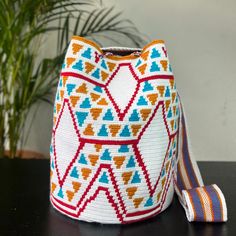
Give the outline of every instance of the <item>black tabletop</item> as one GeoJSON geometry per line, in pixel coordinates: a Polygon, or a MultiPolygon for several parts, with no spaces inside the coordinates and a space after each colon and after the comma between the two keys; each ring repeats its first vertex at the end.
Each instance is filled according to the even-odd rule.
{"type": "Polygon", "coordinates": [[[49,199],[49,160],[21,160],[17,159],[13,160],[4,159],[0,159],[0,235],[37,235],[74,236],[131,236],[146,235],[183,236],[187,235],[192,236],[207,236],[236,235],[236,190],[235,186],[236,180],[236,162],[200,162],[199,164],[204,180],[205,184],[216,183],[221,188],[225,195],[228,209],[228,223],[189,223],[186,218],[184,211],[178,201],[176,196],[170,207],[154,218],[141,222],[128,225],[108,225],[78,221],[67,218],[56,211],[50,206],[49,199]]]}

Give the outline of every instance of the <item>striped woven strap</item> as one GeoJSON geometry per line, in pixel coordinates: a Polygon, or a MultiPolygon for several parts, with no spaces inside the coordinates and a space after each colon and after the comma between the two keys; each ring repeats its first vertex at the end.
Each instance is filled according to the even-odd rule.
{"type": "Polygon", "coordinates": [[[178,159],[177,170],[177,174],[175,182],[175,190],[179,198],[180,202],[185,210],[187,217],[188,221],[217,222],[223,222],[227,221],[227,209],[225,200],[224,196],[219,187],[215,184],[204,186],[202,178],[197,164],[195,160],[190,152],[189,146],[189,142],[185,118],[183,106],[180,102],[181,110],[180,121],[179,144],[178,159]]]}

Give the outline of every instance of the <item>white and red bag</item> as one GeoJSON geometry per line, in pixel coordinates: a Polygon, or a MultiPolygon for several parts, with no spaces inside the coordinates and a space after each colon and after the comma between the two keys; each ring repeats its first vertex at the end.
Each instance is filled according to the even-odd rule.
{"type": "Polygon", "coordinates": [[[215,185],[204,186],[196,161],[190,155],[184,114],[169,61],[166,47],[163,40],[155,40],[141,48],[123,48],[117,47],[101,48],[93,41],[77,36],[73,36],[66,54],[59,81],[55,100],[52,139],[50,148],[51,162],[51,186],[50,199],[54,208],[69,217],[90,222],[111,223],[125,224],[150,218],[164,211],[171,203],[175,191],[184,208],[189,221],[197,221],[220,222],[227,220],[227,211],[224,197],[220,189],[215,185]]]}

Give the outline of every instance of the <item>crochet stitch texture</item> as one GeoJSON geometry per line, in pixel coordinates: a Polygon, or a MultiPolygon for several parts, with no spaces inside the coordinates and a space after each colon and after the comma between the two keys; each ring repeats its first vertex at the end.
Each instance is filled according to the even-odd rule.
{"type": "MultiPolygon", "coordinates": [[[[227,211],[224,196],[216,184],[204,186],[199,170],[195,161],[189,154],[187,134],[184,115],[164,41],[160,40],[155,40],[148,44],[137,54],[131,53],[127,56],[122,56],[106,53],[96,43],[81,37],[73,36],[68,48],[62,68],[55,99],[52,137],[50,149],[51,163],[51,180],[50,199],[53,207],[69,217],[90,222],[126,224],[146,219],[154,216],[165,210],[170,205],[175,191],[184,208],[189,221],[200,221],[219,222],[227,220],[227,211]]],[[[115,47],[112,50],[129,50],[115,47]]]]}

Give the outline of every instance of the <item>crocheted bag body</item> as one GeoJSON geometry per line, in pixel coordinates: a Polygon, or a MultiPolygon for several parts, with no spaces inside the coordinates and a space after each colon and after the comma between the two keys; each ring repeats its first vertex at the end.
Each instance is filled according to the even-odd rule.
{"type": "Polygon", "coordinates": [[[68,48],[59,81],[55,100],[52,139],[50,150],[51,160],[51,190],[50,199],[53,206],[62,213],[76,219],[92,222],[109,223],[129,223],[153,217],[169,206],[175,190],[185,210],[189,221],[197,220],[204,221],[223,221],[227,219],[226,208],[223,194],[216,185],[204,186],[195,161],[190,158],[187,146],[187,137],[183,114],[175,83],[164,42],[160,40],[155,40],[141,49],[100,48],[96,43],[74,35],[68,48]]]}

